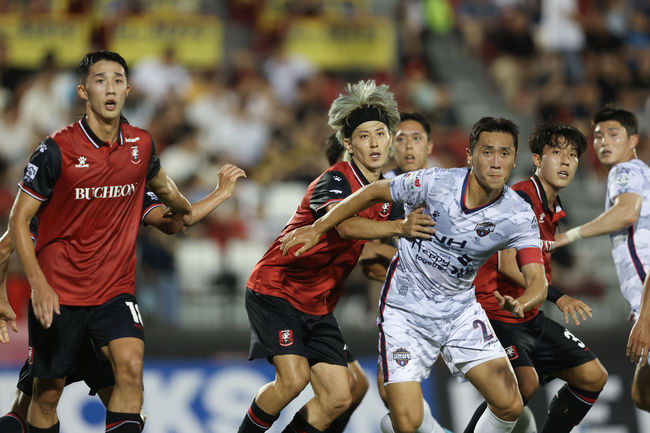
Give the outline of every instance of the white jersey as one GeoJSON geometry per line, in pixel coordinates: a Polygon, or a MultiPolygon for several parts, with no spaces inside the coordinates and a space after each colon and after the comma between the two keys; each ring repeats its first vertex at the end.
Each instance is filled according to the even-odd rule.
{"type": "Polygon", "coordinates": [[[420,207],[435,220],[435,233],[431,240],[417,240],[402,238],[398,241],[397,266],[392,277],[403,291],[414,291],[421,300],[435,300],[436,312],[431,311],[427,302],[412,303],[405,293],[391,295],[387,301],[395,307],[402,302],[410,302],[404,307],[417,314],[437,314],[439,318],[455,315],[475,300],[473,281],[480,266],[498,250],[512,248],[519,250],[531,248],[535,259],[541,261],[538,223],[529,204],[506,185],[494,201],[470,210],[465,205],[465,198],[470,171],[465,168],[446,169],[432,168],[402,174],[390,180],[390,190],[393,201],[406,204],[406,213],[420,207]]]}
{"type": "Polygon", "coordinates": [[[607,186],[606,210],[612,207],[617,196],[623,193],[634,193],[642,196],[642,204],[639,218],[635,224],[622,230],[610,234],[610,240],[612,248],[612,254],[616,269],[622,294],[630,304],[635,316],[639,317],[641,295],[646,274],[650,266],[650,167],[638,159],[634,159],[616,165],[609,171],[607,186]]]}

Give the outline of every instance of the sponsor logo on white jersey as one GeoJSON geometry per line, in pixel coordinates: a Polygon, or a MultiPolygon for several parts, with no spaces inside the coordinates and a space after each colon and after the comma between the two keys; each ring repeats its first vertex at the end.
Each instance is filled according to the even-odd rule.
{"type": "Polygon", "coordinates": [[[622,172],[616,179],[616,183],[620,186],[626,186],[629,182],[629,177],[627,172],[622,172]]]}
{"type": "Polygon", "coordinates": [[[126,185],[104,186],[97,187],[75,188],[75,200],[80,200],[103,199],[125,197],[133,194],[136,188],[135,184],[128,184],[126,185]]]}

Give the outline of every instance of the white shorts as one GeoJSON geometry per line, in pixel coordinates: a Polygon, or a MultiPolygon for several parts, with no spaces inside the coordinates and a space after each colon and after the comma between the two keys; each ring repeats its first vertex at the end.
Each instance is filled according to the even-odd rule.
{"type": "Polygon", "coordinates": [[[385,305],[378,321],[380,362],[384,384],[413,381],[420,382],[428,377],[431,369],[439,354],[441,354],[449,369],[455,376],[464,376],[472,367],[496,358],[506,357],[506,353],[499,342],[482,307],[475,299],[456,315],[444,318],[433,318],[416,314],[404,308],[385,305]]]}

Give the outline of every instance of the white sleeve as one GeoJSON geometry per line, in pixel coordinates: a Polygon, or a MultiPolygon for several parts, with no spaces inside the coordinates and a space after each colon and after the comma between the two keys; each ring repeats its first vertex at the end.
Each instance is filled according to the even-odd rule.
{"type": "Polygon", "coordinates": [[[425,169],[402,174],[390,180],[390,189],[392,201],[398,203],[404,203],[413,208],[419,207],[425,203],[428,192],[434,181],[434,169],[425,169]]]}

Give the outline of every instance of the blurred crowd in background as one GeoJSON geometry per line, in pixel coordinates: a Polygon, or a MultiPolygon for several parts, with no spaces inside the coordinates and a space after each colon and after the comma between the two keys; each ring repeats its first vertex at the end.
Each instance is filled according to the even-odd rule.
{"type": "MultiPolygon", "coordinates": [[[[89,27],[85,51],[107,48],[121,52],[129,63],[131,90],[124,113],[131,123],[151,131],[164,168],[191,201],[196,201],[216,187],[217,172],[224,163],[234,163],[246,171],[248,178],[238,184],[233,197],[185,235],[169,237],[149,228],[140,230],[138,299],[146,321],[177,327],[206,328],[225,323],[248,327],[242,300],[247,275],[290,217],[311,180],[328,167],[323,148],[330,132],[326,110],[347,82],[370,78],[390,85],[403,111],[420,111],[431,121],[434,145],[431,166],[463,166],[470,127],[454,89],[438,72],[445,59],[428,48],[438,39],[455,41],[462,49],[456,54],[473,60],[481,78],[497,94],[501,105],[482,115],[511,113],[532,123],[553,117],[576,126],[591,139],[590,116],[605,103],[613,103],[637,113],[641,128],[639,158],[649,162],[648,130],[650,115],[650,3],[640,0],[172,0],[32,0],[0,0],[0,19],[24,21],[25,17],[84,21],[89,27]],[[154,49],[133,56],[119,49],[116,40],[130,37],[123,26],[133,19],[170,22],[176,19],[214,22],[220,27],[218,51],[212,64],[182,60],[193,54],[187,47],[163,41],[154,49]],[[364,46],[359,63],[328,61],[316,47],[342,48],[364,46]],[[313,34],[322,34],[326,41],[314,40],[313,34]]],[[[61,50],[41,48],[37,65],[13,61],[15,40],[0,27],[0,222],[5,226],[27,158],[41,139],[78,118],[84,109],[76,95],[75,62],[61,60],[61,50]]],[[[348,299],[339,318],[365,328],[374,327],[375,305],[364,277],[355,273],[349,282],[348,299]]],[[[602,210],[606,173],[590,150],[583,158],[579,176],[602,210]]],[[[10,291],[23,300],[29,291],[16,259],[13,264],[10,291]]],[[[613,286],[590,280],[586,292],[596,303],[606,290],[621,298],[612,274],[613,286]]],[[[531,164],[520,154],[519,167],[525,176],[530,174],[531,164]]],[[[568,251],[561,256],[565,265],[581,262],[568,251]]],[[[529,129],[522,128],[520,148],[525,147],[529,129]]]]}

